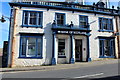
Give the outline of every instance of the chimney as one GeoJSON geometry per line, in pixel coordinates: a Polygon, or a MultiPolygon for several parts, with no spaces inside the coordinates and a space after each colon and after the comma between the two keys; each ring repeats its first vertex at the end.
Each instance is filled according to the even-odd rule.
{"type": "Polygon", "coordinates": [[[118,3],[118,7],[120,8],[120,0],[118,3]]]}
{"type": "Polygon", "coordinates": [[[109,0],[101,0],[98,2],[102,2],[106,5],[103,7],[107,8],[110,8],[110,4],[109,0]]]}

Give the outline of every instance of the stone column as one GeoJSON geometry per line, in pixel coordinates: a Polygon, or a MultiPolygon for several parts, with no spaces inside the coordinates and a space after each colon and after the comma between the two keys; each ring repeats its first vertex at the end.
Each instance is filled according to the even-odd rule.
{"type": "Polygon", "coordinates": [[[52,47],[53,45],[52,50],[52,65],[56,65],[57,63],[57,58],[56,54],[57,56],[56,47],[56,34],[57,33],[53,32],[53,40],[52,47]]]}
{"type": "Polygon", "coordinates": [[[90,54],[90,50],[89,39],[89,35],[90,37],[89,33],[87,36],[87,61],[90,62],[91,61],[90,54]]]}
{"type": "Polygon", "coordinates": [[[74,52],[74,46],[73,48],[74,44],[74,37],[72,33],[70,36],[71,49],[71,54],[70,63],[73,64],[75,63],[74,55],[73,50],[74,52]]]}

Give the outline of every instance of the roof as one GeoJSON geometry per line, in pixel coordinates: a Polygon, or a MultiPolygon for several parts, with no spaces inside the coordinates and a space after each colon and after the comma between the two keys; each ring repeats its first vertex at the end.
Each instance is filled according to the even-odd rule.
{"type": "Polygon", "coordinates": [[[97,2],[96,6],[97,5],[105,5],[105,3],[103,2],[97,2]]]}
{"type": "MultiPolygon", "coordinates": [[[[119,12],[119,10],[106,8],[101,8],[96,6],[90,5],[82,5],[78,3],[70,2],[45,2],[41,1],[43,2],[31,2],[33,3],[29,2],[30,3],[22,2],[18,2],[20,3],[16,2],[12,3],[14,2],[10,3],[9,3],[11,7],[13,6],[26,7],[30,7],[43,8],[47,8],[47,10],[52,9],[64,10],[68,10],[74,12],[74,11],[81,12],[93,13],[98,14],[111,15],[115,16],[116,15],[120,15],[118,12],[119,12]]],[[[100,4],[104,4],[102,3],[97,3],[100,4]]]]}

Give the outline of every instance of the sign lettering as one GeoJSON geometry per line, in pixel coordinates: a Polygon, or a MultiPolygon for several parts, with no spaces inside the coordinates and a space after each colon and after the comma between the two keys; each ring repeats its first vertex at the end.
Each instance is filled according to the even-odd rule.
{"type": "Polygon", "coordinates": [[[66,34],[88,34],[86,32],[74,31],[57,31],[57,33],[66,34]]]}

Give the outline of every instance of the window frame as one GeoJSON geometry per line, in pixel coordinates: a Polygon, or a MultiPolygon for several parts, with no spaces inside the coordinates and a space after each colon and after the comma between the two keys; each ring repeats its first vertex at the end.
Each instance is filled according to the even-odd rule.
{"type": "Polygon", "coordinates": [[[55,19],[57,27],[58,26],[65,26],[66,24],[66,14],[64,13],[57,13],[56,11],[55,15],[55,19]],[[57,22],[57,14],[61,14],[65,16],[64,17],[63,25],[58,25],[57,22]]]}
{"type": "Polygon", "coordinates": [[[113,20],[112,18],[108,18],[100,17],[98,18],[99,30],[97,31],[102,32],[113,32],[114,31],[113,20]],[[107,19],[107,29],[104,29],[103,21],[104,23],[104,21],[102,20],[107,19]],[[100,24],[100,20],[101,18],[101,22],[100,24]],[[109,22],[112,21],[112,23],[109,22]],[[111,24],[113,25],[110,25],[111,24]]]}
{"type": "Polygon", "coordinates": [[[19,58],[35,58],[42,59],[43,57],[42,58],[43,50],[43,35],[37,36],[39,35],[34,35],[30,36],[26,35],[21,35],[20,38],[20,43],[19,47],[20,45],[19,52],[19,58]],[[35,56],[33,56],[27,55],[27,52],[28,48],[27,50],[28,44],[27,42],[29,37],[30,39],[31,37],[36,39],[35,45],[37,45],[35,47],[36,51],[35,52],[35,56]],[[26,51],[25,55],[21,55],[23,54],[22,51],[22,38],[25,38],[26,39],[25,43],[26,42],[25,46],[26,44],[26,49],[25,53],[26,51]],[[40,50],[41,48],[40,55],[36,55],[38,54],[38,42],[37,42],[40,37],[41,41],[41,45],[40,43],[41,47],[40,50]]]}
{"type": "Polygon", "coordinates": [[[85,28],[85,26],[81,27],[80,17],[86,17],[86,19],[85,19],[87,23],[86,26],[90,25],[89,24],[88,21],[89,23],[88,16],[84,15],[79,15],[79,28],[84,29],[89,29],[89,27],[85,28]]]}
{"type": "Polygon", "coordinates": [[[39,28],[42,28],[43,27],[43,11],[23,10],[22,25],[21,25],[22,27],[37,27],[38,28],[39,27],[39,28]],[[29,19],[30,20],[30,12],[35,12],[37,16],[36,21],[37,21],[37,23],[36,23],[37,25],[30,25],[29,19]],[[27,18],[28,20],[27,20],[27,24],[24,24],[25,21],[25,12],[28,12],[28,18],[27,18]],[[41,14],[41,22],[38,21],[39,20],[39,12],[41,14]],[[39,25],[39,23],[41,24],[39,25]],[[39,23],[38,22],[39,22],[39,23]]]}
{"type": "Polygon", "coordinates": [[[64,51],[64,55],[59,55],[59,40],[64,40],[64,47],[66,51],[66,39],[61,39],[63,38],[59,39],[58,40],[58,58],[66,58],[66,55],[64,51]]]}
{"type": "Polygon", "coordinates": [[[115,57],[115,39],[114,38],[99,38],[99,58],[114,58],[115,57]],[[109,51],[110,53],[109,52],[110,56],[105,56],[105,50],[104,50],[105,45],[104,45],[104,42],[105,40],[108,40],[110,44],[109,48],[110,47],[110,50],[109,51]],[[102,42],[102,49],[101,50],[100,41],[102,42]],[[113,42],[110,42],[113,41],[113,42]],[[110,43],[113,43],[113,44],[110,43]],[[112,45],[114,45],[112,46],[112,45]],[[101,51],[102,50],[102,51],[101,51]]]}

